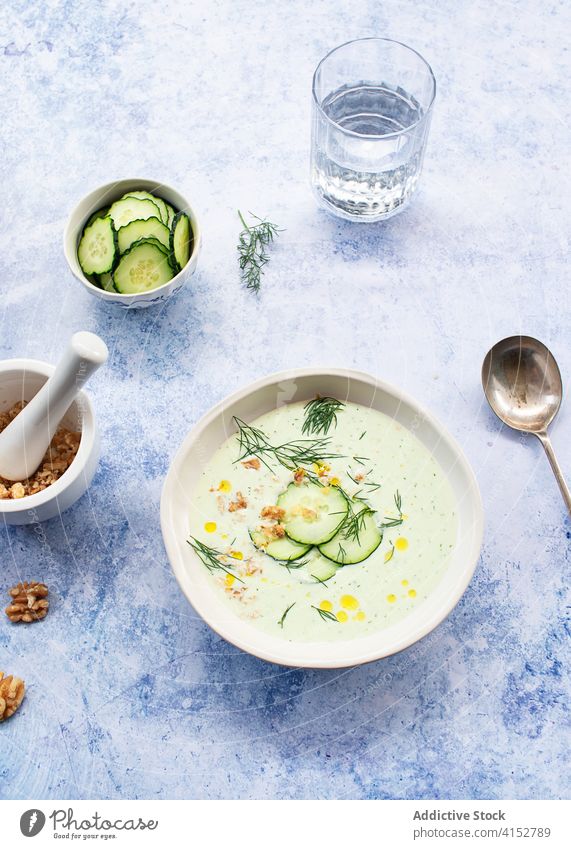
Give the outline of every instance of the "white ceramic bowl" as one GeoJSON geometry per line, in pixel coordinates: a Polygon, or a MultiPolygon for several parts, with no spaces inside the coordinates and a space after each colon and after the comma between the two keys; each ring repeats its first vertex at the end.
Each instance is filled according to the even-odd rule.
{"type": "Polygon", "coordinates": [[[201,243],[201,231],[195,212],[185,198],[169,185],[143,178],[130,178],[104,184],[84,197],[72,212],[65,227],[63,241],[65,257],[74,276],[80,281],[90,294],[122,308],[141,308],[159,304],[182,288],[192,275],[196,269],[201,243]],[[190,218],[193,234],[193,243],[191,256],[185,267],[168,282],[150,292],[126,295],[118,293],[108,292],[91,283],[81,270],[77,255],[77,249],[85,223],[93,213],[117,200],[129,191],[140,190],[155,193],[179,211],[184,211],[190,218]]]}
{"type": "MultiPolygon", "coordinates": [[[[83,495],[91,482],[97,466],[100,448],[99,435],[92,406],[88,397],[82,390],[70,407],[62,424],[72,430],[82,431],[78,452],[71,465],[57,481],[41,492],[19,499],[0,499],[0,520],[9,525],[31,524],[49,519],[63,512],[83,495]]],[[[39,390],[54,370],[54,366],[34,359],[13,359],[0,361],[0,412],[5,412],[15,403],[22,400],[29,401],[39,390]]]]}
{"type": "Polygon", "coordinates": [[[190,431],[172,462],[163,489],[161,503],[161,526],[166,549],[176,577],[183,592],[196,610],[219,635],[240,648],[263,659],[288,666],[333,668],[357,665],[391,655],[406,648],[430,632],[449,614],[463,594],[474,572],[480,551],[483,531],[483,511],[478,486],[472,471],[459,446],[435,419],[399,390],[361,372],[333,369],[327,370],[301,369],[268,376],[235,393],[212,409],[190,431]],[[405,619],[392,626],[367,637],[339,642],[292,642],[266,634],[231,613],[215,593],[203,564],[187,543],[192,494],[205,463],[234,430],[233,416],[250,421],[288,401],[308,400],[318,394],[327,395],[371,407],[388,415],[413,432],[432,453],[443,469],[453,489],[459,522],[456,544],[445,576],[429,597],[405,619]]]}

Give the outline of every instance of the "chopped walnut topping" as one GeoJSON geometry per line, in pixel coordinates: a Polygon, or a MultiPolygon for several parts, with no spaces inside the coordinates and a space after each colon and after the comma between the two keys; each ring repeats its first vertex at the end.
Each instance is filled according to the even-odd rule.
{"type": "MultiPolygon", "coordinates": [[[[28,479],[17,482],[13,482],[0,478],[0,499],[18,499],[35,494],[45,489],[60,478],[73,461],[78,451],[81,434],[64,428],[59,428],[56,432],[38,470],[28,479]]],[[[6,412],[0,414],[0,432],[4,430],[25,406],[25,402],[18,402],[6,412]]]]}
{"type": "Polygon", "coordinates": [[[228,507],[229,512],[235,512],[238,510],[247,508],[247,502],[241,491],[236,491],[236,500],[231,502],[228,507]]]}
{"type": "Polygon", "coordinates": [[[360,472],[356,474],[355,473],[354,479],[359,482],[365,479],[365,474],[361,472],[360,472]]]}
{"type": "Polygon", "coordinates": [[[314,521],[317,517],[317,512],[313,509],[302,506],[301,510],[301,514],[304,519],[314,521]]]}
{"type": "Polygon", "coordinates": [[[269,526],[261,526],[261,530],[264,535],[270,539],[277,539],[285,537],[285,530],[284,526],[280,524],[269,526]]]}
{"type": "Polygon", "coordinates": [[[8,591],[13,600],[5,611],[9,619],[14,623],[21,622],[28,623],[41,620],[47,615],[49,607],[48,594],[48,589],[45,584],[34,581],[19,583],[8,591]]]}
{"type": "Polygon", "coordinates": [[[303,482],[306,475],[306,471],[301,468],[297,468],[294,474],[294,483],[298,485],[299,485],[303,482]]]}
{"type": "Polygon", "coordinates": [[[20,679],[11,675],[4,677],[4,673],[0,671],[0,723],[13,715],[17,711],[21,704],[25,694],[25,683],[20,679]]]}
{"type": "Polygon", "coordinates": [[[270,519],[279,521],[284,518],[285,514],[285,510],[277,506],[267,506],[262,509],[260,514],[262,518],[270,519]]]}
{"type": "Polygon", "coordinates": [[[251,458],[242,462],[243,468],[254,469],[259,470],[261,466],[261,461],[257,458],[251,458]]]}
{"type": "Polygon", "coordinates": [[[303,505],[296,505],[291,509],[290,514],[292,516],[300,516],[307,520],[315,520],[317,517],[317,511],[314,510],[303,505]]]}

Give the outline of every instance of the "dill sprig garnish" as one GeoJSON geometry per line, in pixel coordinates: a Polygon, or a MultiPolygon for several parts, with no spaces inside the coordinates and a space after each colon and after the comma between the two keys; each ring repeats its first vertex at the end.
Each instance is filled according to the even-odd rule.
{"type": "Polygon", "coordinates": [[[379,525],[379,529],[383,530],[401,525],[404,521],[402,509],[402,500],[399,491],[397,490],[394,496],[394,500],[397,512],[399,513],[398,517],[385,517],[385,521],[379,525]]]}
{"type": "Polygon", "coordinates": [[[339,457],[339,455],[331,452],[329,448],[330,440],[325,438],[295,440],[276,446],[272,445],[262,430],[247,424],[238,418],[233,417],[238,429],[237,437],[239,445],[240,455],[235,462],[239,462],[248,457],[257,457],[270,471],[274,471],[268,460],[273,460],[291,471],[302,467],[311,480],[317,480],[317,476],[309,468],[312,464],[339,457]]]}
{"type": "Polygon", "coordinates": [[[220,551],[207,545],[196,538],[192,536],[186,541],[195,552],[211,574],[214,571],[220,570],[227,574],[231,575],[240,582],[244,584],[244,581],[231,571],[221,560],[221,558],[227,558],[237,560],[241,559],[235,556],[220,551]]]}
{"type": "Polygon", "coordinates": [[[281,617],[278,621],[277,623],[283,630],[283,625],[286,618],[290,610],[295,606],[296,602],[293,602],[292,604],[287,607],[281,617]]]}
{"type": "Polygon", "coordinates": [[[305,404],[304,409],[305,420],[302,429],[302,434],[321,434],[326,435],[329,431],[332,425],[337,425],[337,412],[343,408],[345,404],[331,397],[319,397],[319,396],[305,404]]]}
{"type": "Polygon", "coordinates": [[[332,579],[330,578],[326,579],[322,579],[317,576],[313,574],[311,574],[311,578],[312,577],[318,582],[324,586],[328,587],[328,581],[332,579]]]}
{"type": "Polygon", "coordinates": [[[309,560],[281,560],[273,558],[275,563],[285,567],[289,573],[293,569],[297,569],[302,567],[308,564],[309,560]]]}
{"type": "Polygon", "coordinates": [[[241,277],[247,288],[255,292],[259,292],[263,270],[269,259],[266,249],[273,241],[281,230],[274,224],[251,213],[258,223],[251,225],[247,224],[241,212],[237,210],[244,229],[239,234],[238,248],[241,277]]]}
{"type": "Polygon", "coordinates": [[[338,622],[337,617],[333,613],[311,605],[312,608],[317,611],[321,618],[327,621],[333,621],[338,622]]]}
{"type": "Polygon", "coordinates": [[[349,502],[349,508],[346,520],[342,528],[342,532],[345,539],[349,540],[353,540],[360,544],[360,532],[364,529],[365,523],[367,517],[375,514],[376,511],[368,505],[359,511],[355,511],[351,502],[349,502]]]}
{"type": "MultiPolygon", "coordinates": [[[[354,476],[351,471],[347,470],[347,475],[351,480],[354,483],[358,486],[362,486],[367,487],[369,493],[376,491],[381,488],[381,484],[374,482],[370,482],[364,479],[370,472],[374,470],[371,469],[366,473],[359,479],[354,476]]],[[[358,493],[356,493],[353,497],[357,497],[358,493]]]]}

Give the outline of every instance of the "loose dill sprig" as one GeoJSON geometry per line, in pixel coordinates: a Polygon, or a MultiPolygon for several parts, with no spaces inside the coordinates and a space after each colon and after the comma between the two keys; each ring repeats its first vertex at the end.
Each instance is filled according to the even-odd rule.
{"type": "Polygon", "coordinates": [[[220,551],[207,545],[196,538],[192,536],[186,541],[195,552],[211,574],[212,572],[219,570],[232,576],[241,583],[245,582],[232,572],[221,560],[221,558],[227,558],[237,560],[241,559],[235,556],[220,551]]]}
{"type": "Polygon", "coordinates": [[[244,229],[240,232],[238,241],[239,265],[241,273],[241,278],[247,289],[259,292],[263,270],[269,259],[266,249],[281,231],[276,225],[251,213],[250,214],[259,223],[250,225],[247,224],[239,209],[238,214],[244,229]]]}
{"type": "Polygon", "coordinates": [[[277,624],[283,629],[284,622],[290,610],[295,606],[296,602],[293,602],[292,604],[287,607],[281,617],[278,621],[277,624]]]}
{"type": "Polygon", "coordinates": [[[239,462],[248,457],[256,456],[272,473],[273,469],[268,461],[273,460],[291,471],[302,467],[310,479],[317,480],[317,476],[310,470],[311,464],[337,458],[341,455],[333,453],[329,450],[330,439],[324,438],[296,440],[276,446],[272,445],[262,430],[247,424],[239,418],[233,417],[238,429],[238,439],[240,455],[235,462],[239,462]]]}
{"type": "Polygon", "coordinates": [[[302,434],[321,434],[326,435],[329,431],[332,425],[337,426],[337,412],[344,408],[345,404],[331,397],[318,397],[305,404],[304,409],[305,420],[302,429],[302,434]]]}
{"type": "Polygon", "coordinates": [[[317,611],[320,616],[323,620],[330,621],[338,622],[337,617],[333,613],[311,605],[312,608],[317,611]]]}

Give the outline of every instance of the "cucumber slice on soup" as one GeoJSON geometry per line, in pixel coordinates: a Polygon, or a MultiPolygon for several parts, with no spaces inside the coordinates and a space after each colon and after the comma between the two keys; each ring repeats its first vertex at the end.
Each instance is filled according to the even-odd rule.
{"type": "Polygon", "coordinates": [[[95,218],[91,225],[85,227],[78,248],[78,259],[83,272],[88,275],[105,273],[112,270],[117,254],[117,237],[110,217],[95,218]]]}
{"type": "Polygon", "coordinates": [[[319,550],[324,557],[342,566],[361,562],[369,557],[378,548],[384,536],[377,526],[375,514],[368,505],[359,499],[354,498],[351,502],[349,514],[339,531],[327,542],[319,546],[319,550]]]}
{"type": "Polygon", "coordinates": [[[268,537],[260,530],[249,531],[250,537],[255,546],[267,554],[274,559],[284,561],[295,561],[303,556],[311,549],[312,545],[302,545],[290,539],[286,536],[281,538],[268,541],[268,537]]]}
{"type": "Polygon", "coordinates": [[[308,571],[311,577],[315,578],[318,581],[324,582],[334,576],[337,570],[337,565],[329,560],[320,558],[308,566],[308,571]]]}
{"type": "Polygon", "coordinates": [[[302,544],[319,545],[332,538],[347,517],[348,503],[340,488],[333,486],[321,486],[312,482],[300,484],[291,483],[277,499],[277,505],[285,510],[284,525],[288,537],[302,544]]]}
{"type": "Polygon", "coordinates": [[[135,243],[121,258],[113,274],[114,283],[117,291],[123,294],[132,294],[150,291],[157,288],[172,279],[174,272],[164,251],[156,244],[144,240],[135,243]]]}

